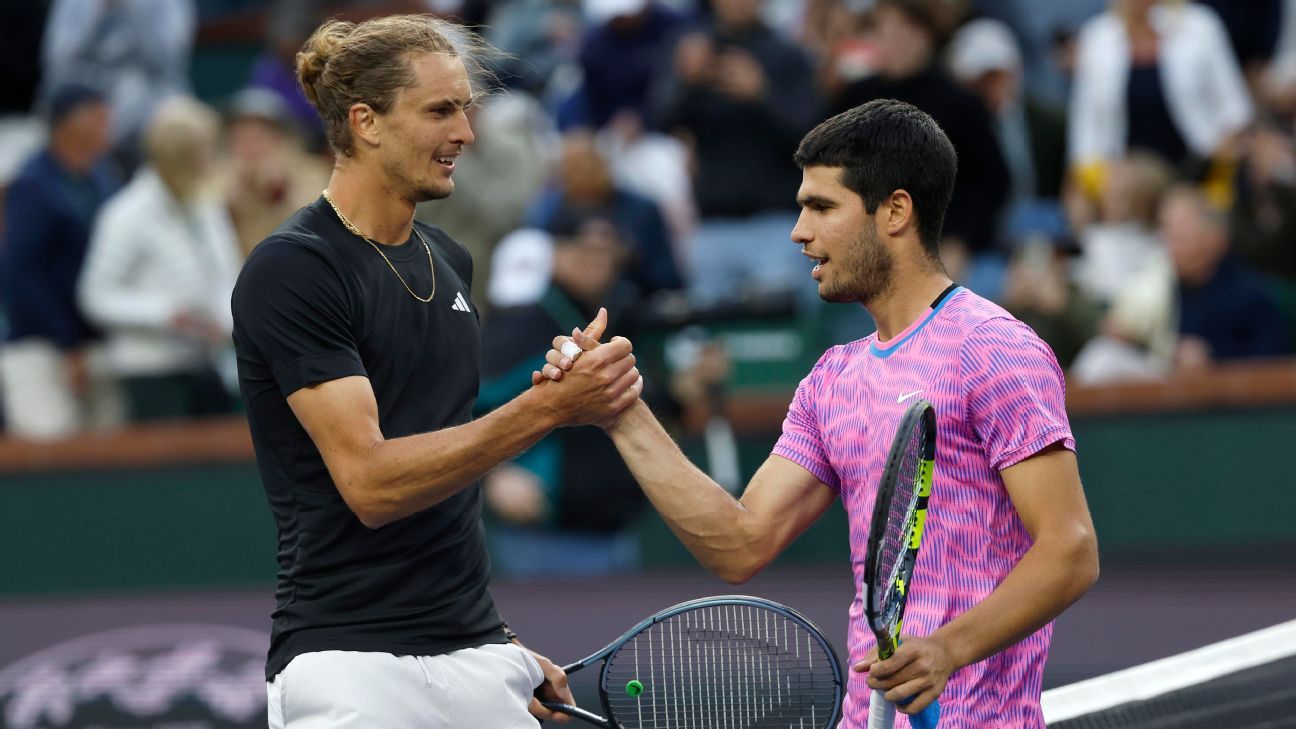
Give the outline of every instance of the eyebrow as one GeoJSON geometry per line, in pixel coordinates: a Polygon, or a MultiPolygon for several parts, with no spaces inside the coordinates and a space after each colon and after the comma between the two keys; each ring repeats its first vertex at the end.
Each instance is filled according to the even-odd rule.
{"type": "Polygon", "coordinates": [[[433,108],[445,106],[451,106],[458,109],[465,109],[475,104],[480,97],[474,94],[466,99],[460,98],[446,97],[427,103],[425,108],[433,108]]]}
{"type": "Polygon", "coordinates": [[[816,206],[828,208],[836,206],[836,202],[830,199],[816,195],[807,195],[803,197],[798,197],[797,202],[799,206],[803,207],[816,206]]]}

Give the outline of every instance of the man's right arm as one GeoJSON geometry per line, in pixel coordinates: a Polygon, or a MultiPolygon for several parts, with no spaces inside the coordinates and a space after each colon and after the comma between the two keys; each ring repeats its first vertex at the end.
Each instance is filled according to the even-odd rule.
{"type": "MultiPolygon", "coordinates": [[[[596,352],[572,369],[569,381],[529,391],[480,420],[438,431],[389,439],[382,434],[375,393],[359,354],[352,325],[355,305],[335,264],[308,247],[287,239],[262,243],[244,265],[232,302],[238,356],[261,366],[274,382],[319,452],[338,491],[363,524],[374,529],[419,512],[451,496],[509,457],[516,456],[556,426],[607,421],[637,399],[642,386],[628,339],[614,338],[607,353],[596,352]]],[[[587,330],[601,335],[607,321],[603,310],[587,330]]]]}
{"type": "MultiPolygon", "coordinates": [[[[642,401],[635,402],[608,427],[608,432],[633,475],[670,528],[703,566],[728,582],[737,584],[748,580],[769,563],[827,509],[837,497],[837,492],[799,465],[778,455],[770,456],[753,477],[738,501],[688,460],[642,401]]],[[[598,349],[584,353],[583,358],[595,353],[598,349]]]]}
{"type": "Polygon", "coordinates": [[[317,447],[341,496],[363,524],[374,529],[426,509],[453,495],[503,461],[516,456],[557,426],[608,418],[639,396],[638,374],[626,340],[620,340],[621,346],[604,358],[590,358],[561,385],[531,389],[487,415],[460,426],[399,438],[385,439],[380,429],[376,399],[368,378],[357,376],[344,377],[298,389],[287,398],[289,405],[317,447]],[[585,371],[585,378],[571,376],[585,371]]]}

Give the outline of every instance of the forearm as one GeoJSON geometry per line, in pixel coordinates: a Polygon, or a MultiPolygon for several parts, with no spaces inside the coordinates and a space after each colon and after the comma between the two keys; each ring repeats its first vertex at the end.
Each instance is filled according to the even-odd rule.
{"type": "Polygon", "coordinates": [[[379,441],[374,444],[362,471],[352,477],[362,481],[343,491],[358,495],[351,507],[366,525],[376,528],[426,509],[457,493],[502,462],[518,455],[534,444],[558,425],[557,418],[541,406],[539,398],[532,389],[483,417],[465,424],[433,432],[379,441]]]}
{"type": "Polygon", "coordinates": [[[641,400],[623,414],[608,432],[625,462],[654,506],[674,533],[704,567],[727,581],[740,582],[747,579],[770,559],[752,513],[687,459],[672,439],[661,427],[649,408],[641,400]]]}
{"type": "Polygon", "coordinates": [[[954,658],[956,667],[962,667],[982,660],[1021,640],[1055,618],[1087,591],[1098,577],[1098,557],[1096,544],[1090,531],[1037,541],[1000,585],[982,602],[937,630],[931,637],[944,643],[954,658]]]}

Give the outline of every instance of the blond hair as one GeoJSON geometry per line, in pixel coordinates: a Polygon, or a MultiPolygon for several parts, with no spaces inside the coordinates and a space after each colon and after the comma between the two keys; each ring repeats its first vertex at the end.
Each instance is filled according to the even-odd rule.
{"type": "Polygon", "coordinates": [[[380,16],[360,23],[330,20],[316,29],[295,58],[298,80],[306,96],[325,122],[328,142],[336,154],[350,156],[353,146],[349,125],[349,109],[357,103],[364,103],[381,115],[389,111],[399,90],[415,83],[408,56],[418,53],[442,53],[462,60],[473,81],[474,90],[491,78],[483,63],[499,54],[478,36],[465,28],[429,15],[380,16]]]}
{"type": "Polygon", "coordinates": [[[1157,215],[1163,198],[1175,183],[1174,170],[1161,157],[1153,153],[1135,150],[1131,152],[1122,163],[1129,178],[1125,192],[1127,205],[1132,218],[1146,227],[1155,227],[1157,215]]]}
{"type": "Polygon", "coordinates": [[[219,116],[214,109],[195,99],[183,96],[173,96],[162,102],[156,110],[143,134],[142,145],[145,158],[180,199],[187,199],[197,190],[208,170],[219,139],[221,124],[219,116]]]}

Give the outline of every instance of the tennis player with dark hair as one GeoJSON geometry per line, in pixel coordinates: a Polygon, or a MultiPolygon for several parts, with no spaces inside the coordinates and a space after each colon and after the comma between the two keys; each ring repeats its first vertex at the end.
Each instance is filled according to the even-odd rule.
{"type": "MultiPolygon", "coordinates": [[[[913,697],[900,711],[914,714],[941,697],[941,727],[1044,727],[1039,701],[1053,619],[1090,587],[1099,571],[1096,541],[1080,481],[1064,400],[1064,378],[1050,349],[1026,326],[999,307],[948,280],[936,247],[956,171],[956,152],[931,117],[909,104],[879,99],[833,117],[805,136],[795,158],[804,171],[798,199],[802,212],[791,237],[812,261],[820,297],[832,302],[861,302],[877,322],[876,334],[828,350],[799,386],[772,454],[737,501],[687,461],[647,408],[638,402],[607,427],[609,433],[657,510],[702,564],[728,581],[743,582],[770,562],[839,497],[847,509],[857,596],[850,610],[849,650],[852,668],[844,709],[845,727],[866,726],[870,687],[884,689],[890,702],[913,697]],[[926,529],[904,618],[905,640],[892,658],[879,662],[863,610],[866,542],[876,492],[892,436],[903,412],[918,396],[933,402],[938,417],[938,451],[926,529]]],[[[564,358],[561,337],[536,381],[541,392],[579,372],[586,354],[564,358]]],[[[597,344],[583,335],[575,337],[582,349],[596,354],[597,344]]]]}
{"type": "MultiPolygon", "coordinates": [[[[532,389],[477,421],[469,418],[478,389],[479,337],[477,314],[469,302],[472,263],[468,252],[438,228],[413,221],[415,204],[451,195],[455,159],[474,138],[465,112],[476,94],[469,73],[477,40],[454,26],[423,16],[392,16],[361,23],[329,22],[317,29],[297,58],[300,83],[324,120],[337,161],[328,188],[317,201],[297,212],[252,252],[232,296],[239,375],[260,470],[279,533],[277,602],[266,671],[271,728],[361,727],[462,729],[536,727],[536,719],[556,716],[535,702],[532,692],[571,702],[563,671],[514,643],[488,592],[489,565],[482,533],[479,477],[559,426],[606,421],[637,399],[642,386],[627,340],[590,355],[591,366],[567,388],[532,389]]],[[[597,336],[606,322],[603,314],[589,329],[597,336]]]]}

